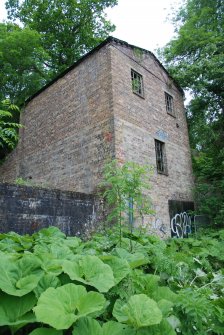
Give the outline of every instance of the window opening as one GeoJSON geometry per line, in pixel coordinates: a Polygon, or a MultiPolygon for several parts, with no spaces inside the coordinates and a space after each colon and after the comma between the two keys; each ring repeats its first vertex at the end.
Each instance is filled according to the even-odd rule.
{"type": "Polygon", "coordinates": [[[156,159],[157,171],[158,173],[167,174],[167,168],[165,152],[165,144],[162,142],[158,140],[155,140],[155,145],[156,159]]]}
{"type": "Polygon", "coordinates": [[[131,70],[132,89],[134,93],[135,93],[141,96],[142,98],[144,94],[143,89],[143,79],[142,75],[133,70],[131,70]]]}
{"type": "Polygon", "coordinates": [[[166,109],[167,113],[174,115],[174,110],[173,101],[173,97],[169,94],[165,92],[165,99],[166,109]]]}

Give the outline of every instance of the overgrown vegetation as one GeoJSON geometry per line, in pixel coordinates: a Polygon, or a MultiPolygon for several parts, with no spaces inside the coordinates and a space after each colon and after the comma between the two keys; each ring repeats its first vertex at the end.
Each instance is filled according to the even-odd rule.
{"type": "Polygon", "coordinates": [[[0,291],[1,300],[0,309],[0,333],[4,335],[12,334],[35,335],[77,335],[156,335],[160,334],[173,335],[177,334],[186,335],[224,334],[224,300],[223,296],[224,278],[224,230],[196,239],[173,239],[166,242],[155,236],[150,236],[136,230],[131,231],[123,229],[121,242],[119,230],[115,228],[102,234],[96,234],[88,241],[84,242],[76,237],[67,237],[54,226],[31,235],[21,236],[13,232],[0,235],[0,291]]]}
{"type": "Polygon", "coordinates": [[[107,223],[118,223],[120,230],[120,237],[121,239],[122,225],[128,221],[130,232],[133,229],[136,219],[141,220],[143,219],[144,215],[152,214],[153,212],[150,198],[148,194],[150,188],[149,177],[150,179],[151,170],[150,166],[142,166],[134,162],[126,162],[122,164],[115,160],[113,160],[106,164],[104,170],[103,180],[100,185],[102,190],[101,195],[105,202],[108,214],[106,219],[107,223]]]}
{"type": "Polygon", "coordinates": [[[190,91],[192,99],[187,109],[187,114],[190,139],[193,157],[193,161],[194,173],[196,177],[196,194],[195,198],[198,205],[198,212],[208,215],[213,222],[223,227],[224,219],[224,151],[223,147],[224,139],[224,50],[223,42],[224,26],[224,2],[220,0],[186,0],[182,5],[179,10],[174,13],[173,18],[173,22],[176,28],[176,37],[168,43],[166,47],[162,50],[163,59],[168,70],[184,89],[190,91]]]}
{"type": "Polygon", "coordinates": [[[5,155],[13,149],[14,149],[18,141],[18,129],[22,126],[17,122],[13,122],[13,116],[18,118],[19,112],[19,108],[15,105],[10,102],[11,101],[7,99],[0,102],[0,160],[5,157],[5,155]]]}

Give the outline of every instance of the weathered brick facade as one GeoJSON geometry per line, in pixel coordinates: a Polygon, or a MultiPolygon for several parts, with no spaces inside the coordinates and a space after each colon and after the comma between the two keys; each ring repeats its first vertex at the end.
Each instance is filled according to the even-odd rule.
{"type": "Polygon", "coordinates": [[[193,180],[187,127],[184,109],[182,92],[152,53],[136,48],[116,39],[109,38],[99,46],[73,66],[64,74],[37,94],[28,102],[22,115],[21,122],[25,127],[20,130],[20,140],[17,148],[0,168],[0,180],[10,182],[19,177],[26,179],[33,178],[31,182],[65,190],[88,193],[93,193],[102,175],[102,169],[107,159],[116,158],[127,161],[131,160],[144,164],[149,164],[155,167],[151,180],[152,188],[150,192],[153,204],[156,211],[155,218],[150,219],[152,224],[169,225],[169,215],[168,200],[192,201],[193,180]],[[158,173],[156,166],[155,139],[161,141],[164,145],[167,164],[167,174],[158,173]],[[142,75],[144,90],[144,98],[132,92],[131,69],[142,75]],[[165,91],[173,98],[173,105],[175,116],[167,113],[165,101],[165,91]]]}

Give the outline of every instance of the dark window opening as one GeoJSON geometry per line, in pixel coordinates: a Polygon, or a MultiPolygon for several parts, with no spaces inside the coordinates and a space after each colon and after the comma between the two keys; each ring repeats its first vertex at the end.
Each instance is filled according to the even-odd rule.
{"type": "Polygon", "coordinates": [[[155,146],[156,158],[157,172],[163,174],[167,174],[167,166],[166,162],[165,147],[165,143],[162,142],[158,140],[155,140],[155,146]]]}
{"type": "Polygon", "coordinates": [[[166,109],[167,113],[174,115],[174,110],[173,101],[173,97],[167,93],[165,91],[165,99],[166,109]]]}
{"type": "MultiPolygon", "coordinates": [[[[191,214],[194,210],[194,202],[192,201],[188,201],[172,200],[168,200],[169,211],[170,219],[171,221],[175,216],[176,214],[180,214],[186,212],[191,218],[191,214]]],[[[177,237],[177,235],[171,228],[171,236],[173,237],[177,237]]],[[[188,232],[189,234],[188,228],[183,236],[184,237],[188,237],[188,232]]],[[[191,222],[192,224],[193,222],[193,216],[191,222]]],[[[176,229],[179,229],[177,226],[176,229]]]]}
{"type": "Polygon", "coordinates": [[[133,70],[131,70],[132,89],[133,92],[141,96],[142,97],[144,96],[143,85],[143,79],[142,75],[141,75],[133,70]]]}

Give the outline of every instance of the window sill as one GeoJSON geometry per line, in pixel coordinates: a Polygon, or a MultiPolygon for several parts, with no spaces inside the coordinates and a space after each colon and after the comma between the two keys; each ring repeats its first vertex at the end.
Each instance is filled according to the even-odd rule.
{"type": "Polygon", "coordinates": [[[174,118],[176,118],[176,115],[172,113],[168,112],[166,113],[174,118]]]}
{"type": "Polygon", "coordinates": [[[168,176],[169,175],[168,172],[164,172],[160,171],[157,170],[157,173],[161,175],[168,176]]]}
{"type": "Polygon", "coordinates": [[[143,99],[145,99],[144,95],[142,95],[136,92],[132,91],[134,94],[143,99]]]}

